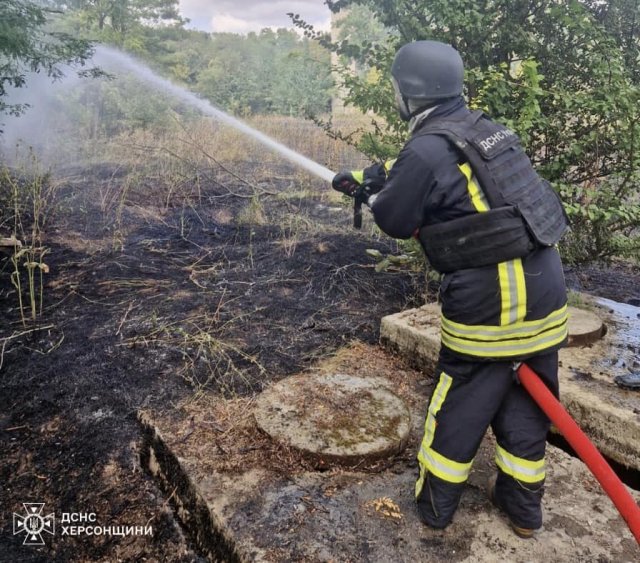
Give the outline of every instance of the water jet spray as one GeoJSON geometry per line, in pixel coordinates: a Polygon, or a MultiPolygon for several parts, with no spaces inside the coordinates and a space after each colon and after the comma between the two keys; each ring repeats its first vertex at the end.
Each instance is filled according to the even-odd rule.
{"type": "Polygon", "coordinates": [[[323,180],[331,182],[335,174],[327,168],[289,148],[220,109],[208,101],[203,99],[186,89],[176,85],[156,74],[150,69],[130,56],[115,49],[103,46],[99,46],[96,50],[99,58],[103,56],[135,73],[136,77],[151,84],[199,110],[204,114],[212,117],[242,132],[282,155],[290,161],[300,166],[323,180]]]}

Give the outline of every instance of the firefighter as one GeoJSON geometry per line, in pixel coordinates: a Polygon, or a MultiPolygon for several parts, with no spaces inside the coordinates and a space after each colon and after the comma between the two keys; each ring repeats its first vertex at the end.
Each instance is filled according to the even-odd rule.
{"type": "Polygon", "coordinates": [[[419,476],[414,490],[420,519],[433,528],[444,528],[451,522],[484,432],[491,426],[496,439],[496,473],[490,486],[490,498],[508,517],[515,534],[528,539],[542,524],[541,503],[545,479],[545,444],[550,422],[515,379],[514,364],[523,360],[538,373],[554,394],[558,396],[558,350],[567,339],[567,299],[562,266],[556,245],[568,224],[561,202],[549,184],[536,174],[515,133],[478,111],[469,111],[463,98],[463,61],[452,46],[433,41],[417,41],[399,48],[392,66],[392,81],[401,118],[409,122],[410,138],[394,161],[357,171],[340,172],[333,180],[333,187],[346,195],[361,198],[370,208],[377,225],[392,238],[418,237],[432,267],[443,274],[440,290],[441,312],[441,347],[436,375],[437,381],[428,405],[423,438],[418,454],[419,476]]]}

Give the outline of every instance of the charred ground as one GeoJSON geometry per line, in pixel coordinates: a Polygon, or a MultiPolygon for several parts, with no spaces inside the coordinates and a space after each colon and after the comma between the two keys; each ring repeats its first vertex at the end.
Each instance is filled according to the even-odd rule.
{"type": "MultiPolygon", "coordinates": [[[[174,519],[170,501],[139,468],[140,428],[134,415],[141,408],[167,408],[205,396],[250,396],[270,382],[302,370],[352,340],[376,343],[380,317],[425,300],[424,274],[404,271],[375,271],[375,261],[364,252],[370,247],[385,253],[398,251],[395,242],[375,234],[367,223],[363,234],[352,230],[349,208],[327,197],[326,187],[307,183],[303,188],[292,170],[283,166],[269,182],[241,180],[256,163],[230,172],[220,169],[186,179],[175,192],[141,173],[135,186],[129,182],[136,169],[116,164],[63,170],[54,214],[46,233],[49,267],[42,319],[26,333],[3,342],[0,382],[1,503],[4,515],[0,537],[0,553],[6,561],[114,561],[199,561],[174,519]],[[25,502],[44,502],[51,512],[95,512],[100,525],[152,525],[153,537],[49,537],[45,548],[22,547],[22,536],[12,536],[10,516],[25,502]]],[[[638,299],[640,276],[635,269],[620,265],[607,269],[595,267],[568,269],[568,282],[575,288],[626,302],[638,299]]],[[[2,261],[2,338],[24,333],[8,273],[8,261],[2,261]]]]}
{"type": "MultiPolygon", "coordinates": [[[[56,197],[56,213],[46,232],[50,273],[44,295],[45,311],[39,325],[26,327],[33,331],[6,342],[3,352],[0,405],[0,436],[4,453],[1,468],[3,519],[0,552],[3,560],[138,560],[197,561],[174,520],[168,500],[140,470],[137,451],[141,433],[134,416],[140,407],[164,408],[208,394],[246,395],[258,392],[265,384],[302,369],[350,340],[376,341],[379,317],[404,307],[420,294],[421,275],[396,272],[375,273],[375,261],[364,253],[367,248],[395,251],[395,244],[351,231],[348,208],[327,200],[321,191],[297,193],[290,179],[276,181],[263,188],[227,176],[184,187],[190,197],[177,197],[166,203],[166,195],[146,179],[110,207],[101,195],[125,182],[131,171],[114,164],[66,171],[56,197]],[[54,512],[95,512],[100,525],[153,525],[152,538],[51,538],[46,548],[23,547],[21,536],[12,536],[10,512],[20,512],[22,502],[43,502],[54,512]]],[[[23,332],[5,260],[3,280],[3,337],[23,332]]]]}

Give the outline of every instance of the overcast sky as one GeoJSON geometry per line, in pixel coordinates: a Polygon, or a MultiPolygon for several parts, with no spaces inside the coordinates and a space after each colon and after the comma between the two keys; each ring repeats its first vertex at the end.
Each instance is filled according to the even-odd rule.
{"type": "Polygon", "coordinates": [[[282,0],[268,1],[246,0],[180,0],[181,14],[191,20],[188,27],[211,32],[221,32],[244,33],[252,31],[259,31],[266,27],[291,27],[291,21],[286,14],[290,12],[297,13],[304,19],[319,29],[328,29],[329,25],[330,12],[323,0],[282,0]]]}

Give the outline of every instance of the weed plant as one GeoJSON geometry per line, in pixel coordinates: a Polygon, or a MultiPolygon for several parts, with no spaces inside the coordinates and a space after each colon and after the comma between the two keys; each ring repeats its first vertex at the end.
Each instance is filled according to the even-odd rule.
{"type": "Polygon", "coordinates": [[[52,208],[56,186],[52,181],[50,175],[39,170],[39,164],[34,154],[30,153],[27,161],[20,168],[10,169],[5,166],[0,170],[0,206],[3,210],[0,225],[3,229],[10,229],[11,235],[16,241],[11,253],[10,260],[12,268],[11,281],[15,289],[17,305],[23,326],[27,326],[27,319],[34,323],[43,310],[44,277],[50,270],[44,259],[49,252],[44,242],[44,230],[52,208]]]}

